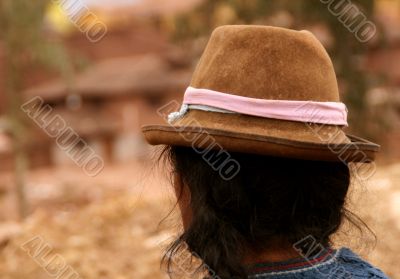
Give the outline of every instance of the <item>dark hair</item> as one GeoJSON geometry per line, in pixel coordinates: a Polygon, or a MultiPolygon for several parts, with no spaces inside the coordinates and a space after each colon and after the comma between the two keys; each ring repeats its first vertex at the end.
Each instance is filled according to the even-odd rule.
{"type": "Polygon", "coordinates": [[[180,237],[172,243],[164,259],[170,268],[174,256],[184,245],[221,278],[247,278],[247,271],[243,263],[243,256],[250,251],[266,251],[274,241],[278,240],[291,246],[302,239],[311,236],[320,244],[326,247],[330,246],[332,234],[337,231],[345,217],[352,218],[344,207],[350,183],[350,173],[348,165],[341,162],[310,161],[237,153],[229,153],[240,164],[240,170],[236,176],[229,180],[225,180],[203,159],[202,155],[187,147],[169,146],[164,151],[168,156],[174,171],[180,175],[191,196],[190,205],[192,211],[191,222],[180,237]]]}

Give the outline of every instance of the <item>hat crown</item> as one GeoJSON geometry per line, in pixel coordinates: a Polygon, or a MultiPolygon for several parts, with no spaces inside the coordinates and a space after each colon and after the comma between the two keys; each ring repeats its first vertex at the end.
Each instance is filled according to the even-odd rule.
{"type": "Polygon", "coordinates": [[[252,98],[278,100],[291,100],[329,102],[338,102],[340,98],[334,69],[329,56],[319,41],[309,31],[299,31],[267,26],[247,26],[235,25],[233,26],[223,26],[216,29],[213,33],[192,77],[191,86],[197,88],[203,88],[252,98]]]}

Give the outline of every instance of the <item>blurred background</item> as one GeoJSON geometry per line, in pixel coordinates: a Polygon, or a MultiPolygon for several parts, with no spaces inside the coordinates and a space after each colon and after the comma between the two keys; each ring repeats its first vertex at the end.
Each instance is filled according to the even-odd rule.
{"type": "Polygon", "coordinates": [[[349,107],[350,132],[380,143],[382,148],[374,175],[367,181],[354,181],[349,205],[377,234],[376,244],[371,236],[346,226],[337,234],[337,244],[350,246],[393,278],[400,278],[400,113],[400,0],[329,1],[309,0],[86,0],[49,1],[43,0],[0,0],[0,277],[5,279],[48,278],[166,278],[159,263],[163,253],[163,243],[180,231],[176,213],[169,214],[175,203],[169,188],[170,181],[163,165],[154,167],[157,151],[145,143],[140,131],[141,125],[166,121],[155,112],[171,101],[180,102],[184,91],[189,84],[192,72],[213,29],[223,24],[258,24],[310,30],[324,45],[333,59],[342,98],[349,107]],[[46,127],[58,127],[48,119],[56,115],[63,120],[63,128],[73,130],[80,140],[68,151],[46,127]],[[81,164],[88,149],[105,163],[94,176],[81,164]],[[363,42],[353,27],[370,21],[377,31],[363,42]],[[29,253],[23,245],[38,236],[46,253],[29,253]],[[68,267],[81,277],[54,275],[68,267]],[[43,112],[31,100],[40,100],[41,107],[52,108],[43,112]],[[56,263],[50,260],[52,254],[62,259],[56,263]],[[344,4],[353,6],[347,15],[344,4]],[[29,113],[20,107],[24,104],[29,108],[29,113]]]}

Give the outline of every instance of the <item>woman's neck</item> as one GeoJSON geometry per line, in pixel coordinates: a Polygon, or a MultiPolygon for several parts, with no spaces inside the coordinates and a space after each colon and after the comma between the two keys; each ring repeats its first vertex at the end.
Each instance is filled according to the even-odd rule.
{"type": "Polygon", "coordinates": [[[257,251],[252,250],[248,252],[246,258],[245,256],[244,262],[246,265],[250,265],[259,263],[274,262],[280,262],[298,258],[301,256],[293,247],[292,245],[285,243],[281,241],[274,241],[273,244],[267,246],[268,248],[261,251],[257,251]]]}

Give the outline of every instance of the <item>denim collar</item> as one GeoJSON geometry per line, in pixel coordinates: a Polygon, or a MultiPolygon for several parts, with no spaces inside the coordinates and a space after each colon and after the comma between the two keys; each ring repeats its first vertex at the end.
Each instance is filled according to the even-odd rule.
{"type": "Polygon", "coordinates": [[[335,257],[338,251],[334,250],[330,248],[326,248],[323,252],[320,253],[314,257],[301,257],[285,261],[277,262],[270,262],[258,263],[250,267],[249,272],[250,276],[253,276],[259,274],[277,273],[286,272],[291,272],[293,271],[307,269],[315,266],[315,267],[328,261],[335,257]]]}

